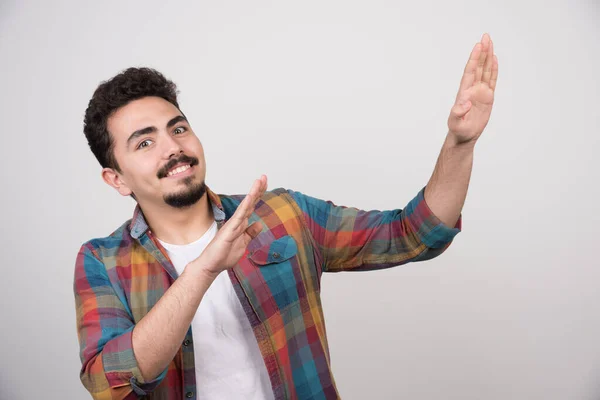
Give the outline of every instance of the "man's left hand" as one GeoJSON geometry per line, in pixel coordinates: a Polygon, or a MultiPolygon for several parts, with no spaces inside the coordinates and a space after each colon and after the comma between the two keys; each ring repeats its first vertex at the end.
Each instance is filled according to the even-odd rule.
{"type": "Polygon", "coordinates": [[[488,123],[492,109],[498,73],[498,61],[493,50],[493,45],[490,36],[486,33],[473,49],[464,71],[455,103],[451,110],[448,120],[449,135],[455,144],[475,143],[488,123]]]}

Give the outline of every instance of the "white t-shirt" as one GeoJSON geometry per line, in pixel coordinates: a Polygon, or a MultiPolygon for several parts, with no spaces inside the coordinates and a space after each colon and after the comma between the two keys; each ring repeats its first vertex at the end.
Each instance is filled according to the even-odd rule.
{"type": "MultiPolygon", "coordinates": [[[[225,270],[217,276],[202,299],[191,324],[193,333],[197,397],[204,400],[216,399],[221,400],[251,399],[260,400],[274,398],[267,370],[251,327],[234,289],[228,274],[225,270]]],[[[217,233],[216,220],[206,233],[196,241],[185,245],[173,245],[159,240],[166,250],[177,272],[181,275],[187,264],[200,255],[217,233]]]]}

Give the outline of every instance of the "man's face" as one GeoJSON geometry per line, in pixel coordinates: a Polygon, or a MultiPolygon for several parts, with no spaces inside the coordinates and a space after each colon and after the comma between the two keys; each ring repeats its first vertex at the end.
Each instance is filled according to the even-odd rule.
{"type": "Polygon", "coordinates": [[[127,196],[133,193],[140,205],[149,204],[161,205],[165,203],[178,208],[189,206],[197,202],[207,190],[204,182],[206,169],[203,147],[183,115],[174,105],[159,97],[146,97],[131,102],[114,113],[107,121],[108,130],[114,141],[114,155],[121,169],[120,173],[115,170],[105,169],[102,174],[105,180],[123,195],[127,196]]]}

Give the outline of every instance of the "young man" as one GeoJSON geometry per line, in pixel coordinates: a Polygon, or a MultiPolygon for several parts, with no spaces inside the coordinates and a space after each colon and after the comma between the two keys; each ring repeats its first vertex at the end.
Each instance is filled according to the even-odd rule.
{"type": "Polygon", "coordinates": [[[335,205],[289,189],[268,190],[265,175],[256,180],[247,195],[217,195],[206,186],[204,148],[177,103],[176,86],[155,70],[130,68],[98,86],[85,113],[84,131],[91,149],[101,165],[103,180],[124,196],[132,195],[138,203],[132,218],[110,235],[83,243],[76,259],[74,286],[83,383],[95,399],[127,398],[179,399],[184,398],[219,399],[335,399],[339,397],[330,367],[329,351],[320,299],[320,279],[323,272],[375,270],[430,259],[444,252],[461,228],[461,212],[467,192],[475,144],[490,118],[498,68],[491,41],[487,33],[473,49],[448,121],[449,132],[430,181],[405,208],[388,211],[366,211],[335,205]]]}

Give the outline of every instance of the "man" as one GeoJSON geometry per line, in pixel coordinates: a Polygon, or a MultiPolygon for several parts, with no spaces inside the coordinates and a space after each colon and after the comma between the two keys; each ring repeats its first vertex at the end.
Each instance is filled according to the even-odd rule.
{"type": "Polygon", "coordinates": [[[445,251],[461,228],[461,215],[471,171],[474,145],[487,125],[491,112],[499,66],[487,33],[471,52],[448,123],[449,131],[430,181],[404,209],[364,211],[323,201],[289,189],[267,190],[267,179],[264,175],[255,181],[247,195],[217,195],[206,186],[204,149],[177,102],[175,85],[155,70],[131,68],[98,86],[85,114],[84,129],[90,148],[102,166],[102,179],[124,196],[132,195],[138,203],[132,218],[110,235],[83,243],[77,256],[74,280],[82,382],[94,398],[213,399],[335,399],[339,396],[330,367],[329,351],[320,299],[320,279],[323,272],[374,270],[433,258],[445,251]]]}

